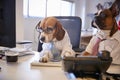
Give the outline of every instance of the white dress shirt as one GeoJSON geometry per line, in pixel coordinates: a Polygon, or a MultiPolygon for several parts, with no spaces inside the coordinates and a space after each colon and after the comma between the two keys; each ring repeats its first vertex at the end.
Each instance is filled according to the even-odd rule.
{"type": "MultiPolygon", "coordinates": [[[[118,31],[114,34],[113,35],[112,37],[107,37],[106,40],[101,41],[99,45],[99,51],[104,50],[105,50],[109,51],[111,56],[113,59],[112,63],[116,64],[120,64],[120,31],[118,31]]],[[[94,46],[96,38],[99,37],[101,38],[99,34],[101,33],[99,32],[95,35],[94,35],[90,41],[90,42],[86,48],[87,49],[84,51],[90,52],[88,53],[92,54],[92,47],[94,46]]]]}

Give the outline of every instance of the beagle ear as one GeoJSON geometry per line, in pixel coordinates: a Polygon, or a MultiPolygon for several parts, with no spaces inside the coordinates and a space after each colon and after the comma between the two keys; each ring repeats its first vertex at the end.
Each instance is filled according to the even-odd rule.
{"type": "Polygon", "coordinates": [[[55,28],[56,26],[56,32],[55,30],[54,36],[58,41],[63,39],[65,34],[65,31],[62,27],[62,26],[59,21],[57,21],[55,28]]]}

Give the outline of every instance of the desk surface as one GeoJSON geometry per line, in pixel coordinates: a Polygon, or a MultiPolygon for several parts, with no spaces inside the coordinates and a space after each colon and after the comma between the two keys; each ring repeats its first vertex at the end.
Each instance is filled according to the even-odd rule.
{"type": "MultiPolygon", "coordinates": [[[[75,75],[65,73],[62,69],[62,67],[45,67],[31,66],[31,62],[38,59],[39,57],[37,52],[35,52],[35,55],[32,55],[21,57],[18,58],[18,62],[14,63],[8,63],[4,60],[0,60],[0,66],[2,69],[0,72],[0,80],[84,80],[79,78],[77,79],[73,76],[75,75]]],[[[110,69],[110,72],[116,71],[120,72],[120,66],[116,67],[114,67],[110,69]]],[[[84,79],[87,80],[94,80],[92,79],[84,79]]]]}
{"type": "MultiPolygon", "coordinates": [[[[35,59],[37,59],[35,58],[39,56],[34,55],[30,55],[28,56],[20,57],[18,58],[18,62],[16,63],[8,63],[4,60],[0,60],[0,66],[2,69],[0,72],[0,80],[68,80],[67,77],[66,77],[64,72],[61,67],[41,67],[31,66],[30,63],[35,59]]],[[[35,54],[37,54],[36,52],[35,54]]]]}

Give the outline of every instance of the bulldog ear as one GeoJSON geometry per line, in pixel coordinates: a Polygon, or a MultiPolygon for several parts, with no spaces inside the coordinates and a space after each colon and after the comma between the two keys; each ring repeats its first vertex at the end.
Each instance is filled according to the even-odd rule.
{"type": "Polygon", "coordinates": [[[116,0],[109,9],[111,10],[113,17],[115,17],[119,14],[120,10],[120,0],[116,0]]]}
{"type": "Polygon", "coordinates": [[[58,40],[62,40],[64,38],[65,32],[65,31],[62,27],[61,23],[58,21],[57,22],[55,28],[56,26],[56,32],[55,30],[54,37],[58,40]]]}
{"type": "Polygon", "coordinates": [[[97,5],[98,6],[96,6],[98,11],[101,10],[103,10],[104,9],[103,4],[102,6],[99,2],[97,5]]]}

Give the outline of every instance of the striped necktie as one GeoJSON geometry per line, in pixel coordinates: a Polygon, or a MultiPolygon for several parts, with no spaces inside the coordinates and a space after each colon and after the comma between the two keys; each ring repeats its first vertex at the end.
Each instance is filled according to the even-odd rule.
{"type": "Polygon", "coordinates": [[[54,62],[62,60],[61,59],[60,52],[55,46],[53,42],[50,44],[52,44],[51,48],[51,52],[53,55],[53,59],[52,57],[51,61],[56,61],[54,62]]]}

